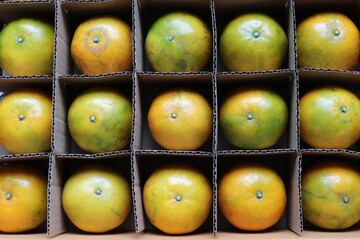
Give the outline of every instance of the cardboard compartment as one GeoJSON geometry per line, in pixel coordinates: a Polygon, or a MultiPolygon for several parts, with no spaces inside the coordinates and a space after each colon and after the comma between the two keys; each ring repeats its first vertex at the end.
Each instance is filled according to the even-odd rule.
{"type": "MultiPolygon", "coordinates": [[[[216,77],[218,111],[219,111],[224,100],[231,92],[238,88],[246,86],[264,86],[274,90],[283,97],[287,104],[288,110],[288,124],[284,133],[278,142],[267,150],[272,149],[296,149],[298,146],[298,138],[297,134],[298,130],[297,113],[297,82],[295,73],[290,70],[279,70],[274,72],[264,73],[246,73],[248,74],[226,72],[218,73],[216,77]]],[[[240,150],[233,146],[226,140],[222,134],[220,127],[219,126],[217,142],[217,151],[240,150]]]]}
{"type": "MultiPolygon", "coordinates": [[[[134,17],[135,15],[135,52],[136,50],[135,69],[138,71],[154,71],[151,67],[146,57],[144,46],[145,40],[148,32],[153,23],[159,18],[165,14],[175,11],[184,11],[189,12],[201,18],[206,24],[214,35],[213,29],[213,25],[212,12],[210,7],[212,1],[206,0],[199,0],[197,1],[187,0],[169,1],[163,0],[139,0],[135,2],[134,17]]],[[[211,57],[207,65],[202,71],[213,71],[213,60],[211,57]]]]}
{"type": "MultiPolygon", "coordinates": [[[[204,173],[212,186],[213,180],[213,159],[212,155],[206,155],[198,153],[175,153],[168,151],[140,151],[136,150],[133,156],[134,190],[134,194],[136,205],[136,216],[137,232],[143,232],[153,234],[156,236],[169,238],[169,235],[162,232],[152,225],[148,219],[143,208],[142,193],[145,182],[153,171],[158,167],[168,164],[184,163],[195,167],[204,173]]],[[[205,235],[212,239],[213,225],[213,212],[211,211],[205,223],[194,232],[188,235],[197,239],[197,236],[205,235]]]]}
{"type": "MultiPolygon", "coordinates": [[[[135,97],[136,95],[135,104],[136,104],[135,127],[134,134],[135,132],[134,148],[142,150],[164,150],[161,146],[156,143],[150,132],[147,121],[147,113],[154,98],[165,91],[176,88],[188,88],[196,91],[206,98],[211,107],[213,107],[213,76],[209,73],[205,73],[201,74],[197,73],[165,73],[161,74],[155,73],[145,73],[143,72],[136,75],[136,88],[135,97]]],[[[213,147],[214,131],[213,133],[205,143],[197,151],[211,152],[213,147]]]]}
{"type": "Polygon", "coordinates": [[[237,229],[229,222],[226,220],[219,207],[217,210],[217,234],[220,239],[223,234],[233,237],[247,239],[250,235],[255,238],[259,238],[266,237],[267,232],[273,234],[279,232],[280,236],[284,231],[291,236],[290,231],[296,238],[296,235],[301,235],[302,227],[302,221],[301,217],[299,183],[301,165],[300,167],[299,153],[292,151],[273,151],[275,152],[249,153],[238,153],[226,152],[222,153],[217,156],[217,173],[216,182],[218,185],[226,171],[238,163],[256,162],[267,165],[276,171],[282,179],[286,187],[287,199],[287,203],[285,212],[281,219],[274,225],[268,229],[260,232],[249,232],[237,229]]]}
{"type": "MultiPolygon", "coordinates": [[[[41,90],[48,94],[51,98],[53,93],[52,82],[53,78],[50,76],[37,76],[29,77],[25,76],[19,77],[12,77],[8,76],[6,77],[0,77],[0,93],[2,96],[0,99],[5,96],[9,92],[11,92],[21,88],[32,88],[41,90]]],[[[31,158],[41,156],[47,158],[49,153],[35,153],[15,154],[11,154],[0,145],[0,157],[2,156],[8,158],[18,157],[23,156],[29,157],[31,158]]]]}
{"type": "Polygon", "coordinates": [[[132,0],[116,1],[77,1],[65,0],[60,2],[59,6],[57,22],[57,29],[58,45],[56,51],[57,73],[61,75],[68,74],[80,74],[72,59],[70,48],[73,35],[79,24],[92,17],[104,15],[113,15],[118,17],[128,23],[132,29],[132,0]]]}
{"type": "MultiPolygon", "coordinates": [[[[126,178],[130,186],[132,186],[130,153],[121,153],[119,154],[113,154],[105,156],[94,156],[90,157],[86,156],[73,156],[64,154],[53,157],[51,163],[50,181],[49,214],[48,222],[49,222],[48,236],[53,237],[58,235],[64,232],[68,232],[76,236],[87,235],[95,235],[93,234],[84,232],[76,227],[67,217],[62,207],[61,198],[64,185],[66,181],[74,171],[82,167],[94,164],[102,164],[106,166],[110,166],[115,169],[126,178]]],[[[123,233],[134,232],[134,212],[132,208],[124,223],[117,228],[108,232],[101,234],[101,236],[116,235],[120,238],[123,233]]]]}
{"type": "MultiPolygon", "coordinates": [[[[17,156],[11,157],[1,156],[0,154],[0,168],[5,165],[18,165],[16,164],[34,167],[38,169],[44,173],[47,177],[49,170],[49,159],[50,155],[48,154],[49,155],[25,156],[17,156]]],[[[12,236],[16,236],[18,237],[22,235],[26,238],[33,236],[46,236],[47,228],[47,221],[46,219],[43,223],[36,228],[25,232],[15,234],[9,233],[4,233],[0,231],[0,239],[6,239],[14,237],[12,236]]],[[[49,196],[50,192],[48,187],[47,196],[49,202],[49,196]]]]}
{"type": "Polygon", "coordinates": [[[220,40],[222,33],[229,22],[234,19],[240,14],[256,12],[267,14],[276,20],[283,28],[288,38],[288,53],[280,69],[288,69],[295,70],[295,62],[294,28],[294,18],[292,1],[280,0],[273,1],[267,0],[255,0],[238,1],[224,0],[222,1],[214,1],[215,5],[216,31],[217,44],[216,48],[217,64],[217,72],[221,72],[228,71],[224,65],[220,52],[220,40]]]}
{"type": "MultiPolygon", "coordinates": [[[[307,168],[317,162],[321,162],[334,161],[344,162],[349,164],[355,169],[359,171],[360,167],[360,156],[357,154],[347,152],[327,151],[329,152],[319,151],[315,151],[311,152],[302,152],[302,174],[306,172],[307,168]]],[[[351,227],[347,229],[341,230],[334,230],[334,231],[322,229],[313,225],[304,218],[303,217],[304,233],[304,237],[318,237],[323,236],[330,237],[330,236],[334,238],[341,239],[348,237],[353,237],[360,238],[360,221],[351,227]]]]}
{"type": "MultiPolygon", "coordinates": [[[[360,87],[359,83],[360,77],[356,72],[348,71],[324,71],[313,69],[304,69],[299,72],[299,99],[306,93],[311,90],[315,88],[320,86],[335,85],[342,87],[354,93],[355,94],[359,95],[360,87]]],[[[310,146],[301,140],[300,145],[301,151],[325,151],[335,152],[350,151],[360,151],[359,146],[359,141],[352,146],[347,149],[317,149],[310,146]]],[[[300,134],[301,137],[301,131],[300,134]]]]}
{"type": "MultiPolygon", "coordinates": [[[[102,76],[92,76],[94,77],[80,75],[68,76],[63,76],[56,80],[55,101],[55,118],[54,133],[55,131],[54,139],[55,147],[54,151],[58,154],[72,153],[75,154],[89,154],[78,147],[73,140],[68,130],[67,121],[67,113],[71,103],[78,94],[87,89],[94,87],[111,87],[118,90],[127,96],[132,103],[132,75],[125,73],[116,73],[102,76]]],[[[120,151],[130,151],[130,145],[129,145],[120,151]]],[[[102,155],[103,153],[98,154],[102,155]]]]}
{"type": "MultiPolygon", "coordinates": [[[[308,0],[294,0],[295,6],[295,11],[296,23],[295,27],[308,17],[314,14],[322,12],[332,12],[330,11],[342,13],[349,17],[360,30],[360,17],[358,13],[360,9],[360,2],[356,0],[346,0],[342,1],[330,0],[318,0],[314,1],[308,0]]],[[[322,71],[343,72],[347,72],[348,71],[342,70],[318,69],[322,71]]],[[[359,71],[360,69],[359,60],[357,64],[351,71],[359,71]]],[[[303,68],[299,70],[302,71],[315,70],[312,68],[303,68]]],[[[295,67],[300,68],[299,65],[295,67]]]]}
{"type": "MultiPolygon", "coordinates": [[[[48,0],[50,1],[1,1],[0,4],[0,27],[1,25],[0,32],[4,26],[8,23],[14,20],[24,17],[39,17],[44,19],[55,25],[55,11],[56,5],[54,1],[48,0]]],[[[1,76],[8,76],[8,73],[1,68],[1,76]]]]}

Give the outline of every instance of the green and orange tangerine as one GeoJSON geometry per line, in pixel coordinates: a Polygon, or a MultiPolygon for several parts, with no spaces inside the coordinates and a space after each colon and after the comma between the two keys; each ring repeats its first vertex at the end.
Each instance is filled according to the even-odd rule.
{"type": "Polygon", "coordinates": [[[360,52],[360,36],[358,28],[352,20],[347,16],[338,12],[323,12],[312,15],[301,22],[297,27],[296,33],[297,37],[297,50],[299,67],[325,68],[346,70],[350,70],[356,65],[360,52]]]}
{"type": "Polygon", "coordinates": [[[360,101],[356,95],[345,88],[334,85],[326,85],[311,89],[301,97],[299,105],[300,109],[300,136],[303,141],[312,147],[321,148],[347,148],[354,144],[359,139],[360,133],[360,101]]]}
{"type": "Polygon", "coordinates": [[[114,88],[106,87],[95,87],[87,90],[77,96],[71,104],[68,113],[68,125],[70,133],[73,139],[80,148],[86,151],[94,153],[121,150],[129,144],[132,124],[132,105],[129,99],[122,93],[114,88]]]}
{"type": "Polygon", "coordinates": [[[54,25],[44,19],[24,17],[12,21],[5,25],[5,26],[0,33],[0,66],[10,75],[39,75],[52,74],[53,70],[54,33],[54,25]]]}
{"type": "Polygon", "coordinates": [[[172,12],[162,16],[158,19],[157,19],[148,32],[145,41],[145,49],[146,55],[150,64],[155,71],[172,72],[180,72],[199,71],[204,69],[210,59],[212,51],[212,37],[211,32],[205,22],[200,18],[193,14],[185,12],[172,12]]]}
{"type": "Polygon", "coordinates": [[[271,70],[280,68],[283,63],[288,51],[288,39],[286,34],[280,24],[274,19],[268,15],[261,13],[249,13],[240,15],[229,22],[225,27],[221,35],[219,44],[220,48],[221,57],[226,68],[232,71],[252,71],[271,70]]]}
{"type": "Polygon", "coordinates": [[[256,87],[243,87],[234,91],[226,97],[219,110],[219,117],[220,129],[226,140],[230,142],[233,145],[241,149],[264,149],[272,146],[279,141],[286,128],[288,120],[288,107],[283,97],[276,92],[268,88],[255,86],[256,87]]]}

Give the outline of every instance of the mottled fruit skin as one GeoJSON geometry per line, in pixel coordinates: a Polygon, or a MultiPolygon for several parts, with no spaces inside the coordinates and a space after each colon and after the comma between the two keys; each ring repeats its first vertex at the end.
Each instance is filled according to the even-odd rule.
{"type": "Polygon", "coordinates": [[[54,29],[53,24],[45,20],[38,18],[20,18],[10,22],[4,27],[0,33],[0,66],[10,75],[38,75],[53,74],[53,62],[54,40],[54,29]]]}
{"type": "Polygon", "coordinates": [[[43,171],[35,166],[27,164],[11,164],[9,165],[2,165],[0,169],[0,231],[7,233],[18,233],[28,231],[36,228],[42,224],[46,220],[47,214],[47,170],[43,171]]]}
{"type": "Polygon", "coordinates": [[[193,232],[203,224],[209,216],[212,204],[212,189],[209,181],[203,172],[193,166],[179,163],[166,164],[159,167],[153,171],[146,181],[143,190],[143,202],[146,215],[151,223],[156,227],[165,233],[170,234],[185,234],[193,232]]]}
{"type": "Polygon", "coordinates": [[[0,103],[0,145],[10,153],[14,154],[31,153],[46,152],[51,150],[51,139],[52,117],[52,100],[50,94],[41,90],[33,88],[20,88],[6,93],[0,103]]]}
{"type": "Polygon", "coordinates": [[[175,150],[196,150],[202,146],[209,138],[212,132],[212,128],[213,118],[212,109],[206,98],[196,91],[191,89],[180,88],[166,90],[154,98],[149,109],[147,118],[150,131],[155,141],[161,146],[166,149],[175,150]]]}
{"type": "Polygon", "coordinates": [[[315,14],[303,20],[297,27],[296,33],[297,37],[297,50],[299,67],[322,68],[345,70],[350,70],[356,65],[360,52],[360,36],[358,28],[350,18],[343,14],[335,12],[324,12],[315,14]]]}
{"type": "Polygon", "coordinates": [[[73,139],[78,146],[84,150],[93,153],[106,152],[120,150],[127,146],[129,144],[132,124],[132,105],[129,99],[124,94],[113,88],[101,87],[95,87],[87,90],[76,97],[71,104],[68,111],[68,128],[73,139]]]}
{"type": "Polygon", "coordinates": [[[220,107],[219,114],[219,123],[221,132],[227,141],[237,148],[244,149],[263,149],[268,148],[276,144],[284,133],[288,122],[288,109],[287,104],[281,95],[268,88],[255,86],[256,87],[246,87],[235,90],[226,97],[220,107]]]}
{"type": "Polygon", "coordinates": [[[285,211],[287,200],[286,189],[283,181],[276,171],[265,165],[249,161],[250,162],[236,164],[226,171],[222,177],[219,183],[218,197],[220,210],[227,220],[238,229],[250,231],[261,231],[269,228],[278,222],[283,215],[285,211]]]}
{"type": "Polygon", "coordinates": [[[342,230],[350,227],[360,221],[360,174],[356,167],[339,160],[328,159],[318,162],[314,161],[309,167],[305,169],[302,178],[302,206],[304,219],[316,226],[324,229],[335,230],[342,230]]]}
{"type": "Polygon", "coordinates": [[[327,85],[311,89],[300,98],[299,108],[300,108],[300,138],[311,147],[322,148],[341,149],[348,148],[358,140],[360,135],[360,101],[356,95],[347,89],[334,85],[327,85]]]}
{"type": "Polygon", "coordinates": [[[240,15],[229,22],[221,34],[219,45],[222,60],[226,68],[231,71],[254,71],[271,70],[280,68],[284,61],[288,50],[288,39],[286,34],[280,24],[274,19],[268,15],[261,13],[250,13],[240,15]]]}
{"type": "Polygon", "coordinates": [[[62,205],[65,212],[73,224],[83,231],[94,233],[104,233],[116,228],[123,224],[132,208],[131,190],[128,180],[119,172],[115,168],[99,164],[91,164],[82,167],[72,173],[65,183],[62,194],[62,205]]]}
{"type": "Polygon", "coordinates": [[[115,16],[109,15],[101,15],[83,21],[77,28],[73,36],[71,43],[71,56],[78,70],[84,74],[101,74],[133,70],[132,69],[132,30],[128,23],[115,16]]]}
{"type": "Polygon", "coordinates": [[[184,12],[171,12],[160,17],[151,27],[147,34],[145,41],[145,49],[146,55],[150,64],[155,71],[166,72],[180,72],[199,71],[204,69],[210,59],[212,51],[212,34],[205,22],[197,16],[184,12]]]}

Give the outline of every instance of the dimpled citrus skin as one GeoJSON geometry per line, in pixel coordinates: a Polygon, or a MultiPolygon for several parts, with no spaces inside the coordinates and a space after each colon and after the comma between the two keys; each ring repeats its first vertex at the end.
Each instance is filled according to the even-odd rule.
{"type": "Polygon", "coordinates": [[[341,160],[327,159],[326,160],[312,164],[309,168],[304,169],[302,179],[302,197],[303,215],[306,220],[321,228],[336,230],[345,229],[350,227],[360,221],[360,174],[355,167],[347,164],[341,160]]]}
{"type": "Polygon", "coordinates": [[[146,181],[143,190],[143,200],[145,212],[151,223],[162,231],[169,234],[184,234],[193,232],[201,226],[206,220],[210,214],[212,203],[212,189],[209,181],[201,171],[189,165],[175,163],[161,166],[152,172],[152,173],[146,181]]]}
{"type": "Polygon", "coordinates": [[[288,119],[288,109],[285,100],[277,93],[265,87],[249,87],[247,88],[239,88],[227,96],[222,104],[221,104],[219,112],[219,123],[221,132],[229,143],[241,149],[262,149],[270,147],[277,143],[280,138],[283,134],[286,128],[288,119]]]}
{"type": "Polygon", "coordinates": [[[360,102],[356,95],[342,87],[334,85],[327,85],[312,89],[300,98],[300,135],[303,141],[312,147],[321,148],[347,148],[354,144],[359,139],[360,133],[360,102]]]}
{"type": "Polygon", "coordinates": [[[10,75],[39,75],[52,74],[53,70],[54,33],[54,28],[52,24],[45,20],[37,18],[19,18],[8,23],[0,32],[0,66],[10,75]]]}
{"type": "Polygon", "coordinates": [[[12,154],[45,152],[50,150],[51,146],[52,109],[52,102],[51,95],[38,89],[30,88],[20,88],[5,94],[4,98],[0,102],[0,145],[12,154]]]}
{"type": "Polygon", "coordinates": [[[358,28],[350,18],[343,14],[334,12],[326,12],[312,15],[301,22],[297,27],[296,33],[297,37],[297,45],[298,61],[299,67],[326,68],[334,69],[349,70],[355,66],[360,54],[360,36],[358,28]]]}
{"type": "Polygon", "coordinates": [[[180,88],[178,89],[170,89],[158,95],[152,102],[148,112],[148,122],[150,131],[155,141],[164,148],[174,150],[196,150],[204,144],[210,136],[212,129],[213,118],[212,109],[206,98],[196,91],[191,89],[180,88]]]}
{"type": "Polygon", "coordinates": [[[172,72],[180,72],[199,71],[203,69],[210,59],[212,51],[212,37],[211,32],[205,22],[197,16],[184,12],[173,12],[162,16],[151,26],[145,40],[145,52],[150,64],[155,71],[172,72]]]}
{"type": "Polygon", "coordinates": [[[78,146],[84,150],[90,152],[95,153],[121,150],[129,144],[132,124],[132,106],[130,100],[122,93],[115,89],[108,87],[95,87],[87,90],[77,96],[72,103],[68,111],[68,125],[71,136],[78,146]]]}
{"type": "Polygon", "coordinates": [[[249,13],[240,15],[229,22],[221,34],[219,47],[224,66],[231,71],[256,71],[277,69],[280,68],[283,63],[287,53],[288,47],[288,42],[287,35],[277,21],[268,15],[260,13],[249,13]]]}
{"type": "Polygon", "coordinates": [[[87,19],[78,26],[73,36],[71,44],[71,55],[74,62],[79,71],[84,74],[101,74],[124,71],[130,71],[132,68],[132,31],[128,23],[115,16],[107,15],[87,19]]]}
{"type": "Polygon", "coordinates": [[[276,171],[270,167],[249,161],[245,163],[240,163],[228,169],[222,177],[219,183],[219,192],[218,196],[220,209],[228,221],[236,227],[240,229],[251,231],[258,231],[267,229],[274,225],[282,216],[286,207],[287,197],[284,183],[276,171]]]}
{"type": "Polygon", "coordinates": [[[1,166],[0,171],[0,232],[15,233],[23,232],[34,229],[40,225],[46,220],[47,214],[47,176],[46,171],[43,171],[31,165],[27,165],[15,164],[16,165],[1,166]]]}

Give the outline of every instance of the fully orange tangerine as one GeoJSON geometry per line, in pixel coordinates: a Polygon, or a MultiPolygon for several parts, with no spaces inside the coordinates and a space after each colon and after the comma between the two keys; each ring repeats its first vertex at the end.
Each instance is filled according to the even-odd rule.
{"type": "Polygon", "coordinates": [[[76,29],[71,42],[71,55],[74,62],[79,71],[84,74],[101,74],[124,71],[130,71],[132,68],[132,30],[128,23],[118,17],[111,15],[101,15],[83,21],[76,29]]]}
{"type": "Polygon", "coordinates": [[[6,93],[2,100],[0,103],[0,145],[12,154],[45,152],[50,150],[51,146],[52,109],[52,102],[51,95],[41,90],[33,88],[20,88],[6,93]]]}
{"type": "Polygon", "coordinates": [[[286,189],[283,181],[276,171],[269,167],[259,163],[249,162],[237,164],[228,169],[221,178],[219,184],[218,197],[220,210],[228,221],[238,229],[250,231],[261,231],[269,228],[278,222],[284,213],[287,200],[286,189]]]}
{"type": "Polygon", "coordinates": [[[208,139],[212,131],[212,109],[207,99],[197,91],[190,89],[180,88],[166,90],[154,98],[149,109],[147,119],[150,131],[155,141],[161,146],[167,149],[176,150],[195,150],[201,147],[208,139]]]}
{"type": "Polygon", "coordinates": [[[349,70],[355,66],[359,57],[360,51],[360,34],[358,29],[354,22],[347,16],[339,12],[322,12],[310,16],[302,21],[297,27],[296,33],[297,39],[297,45],[298,61],[299,67],[326,68],[334,69],[349,70]]]}

